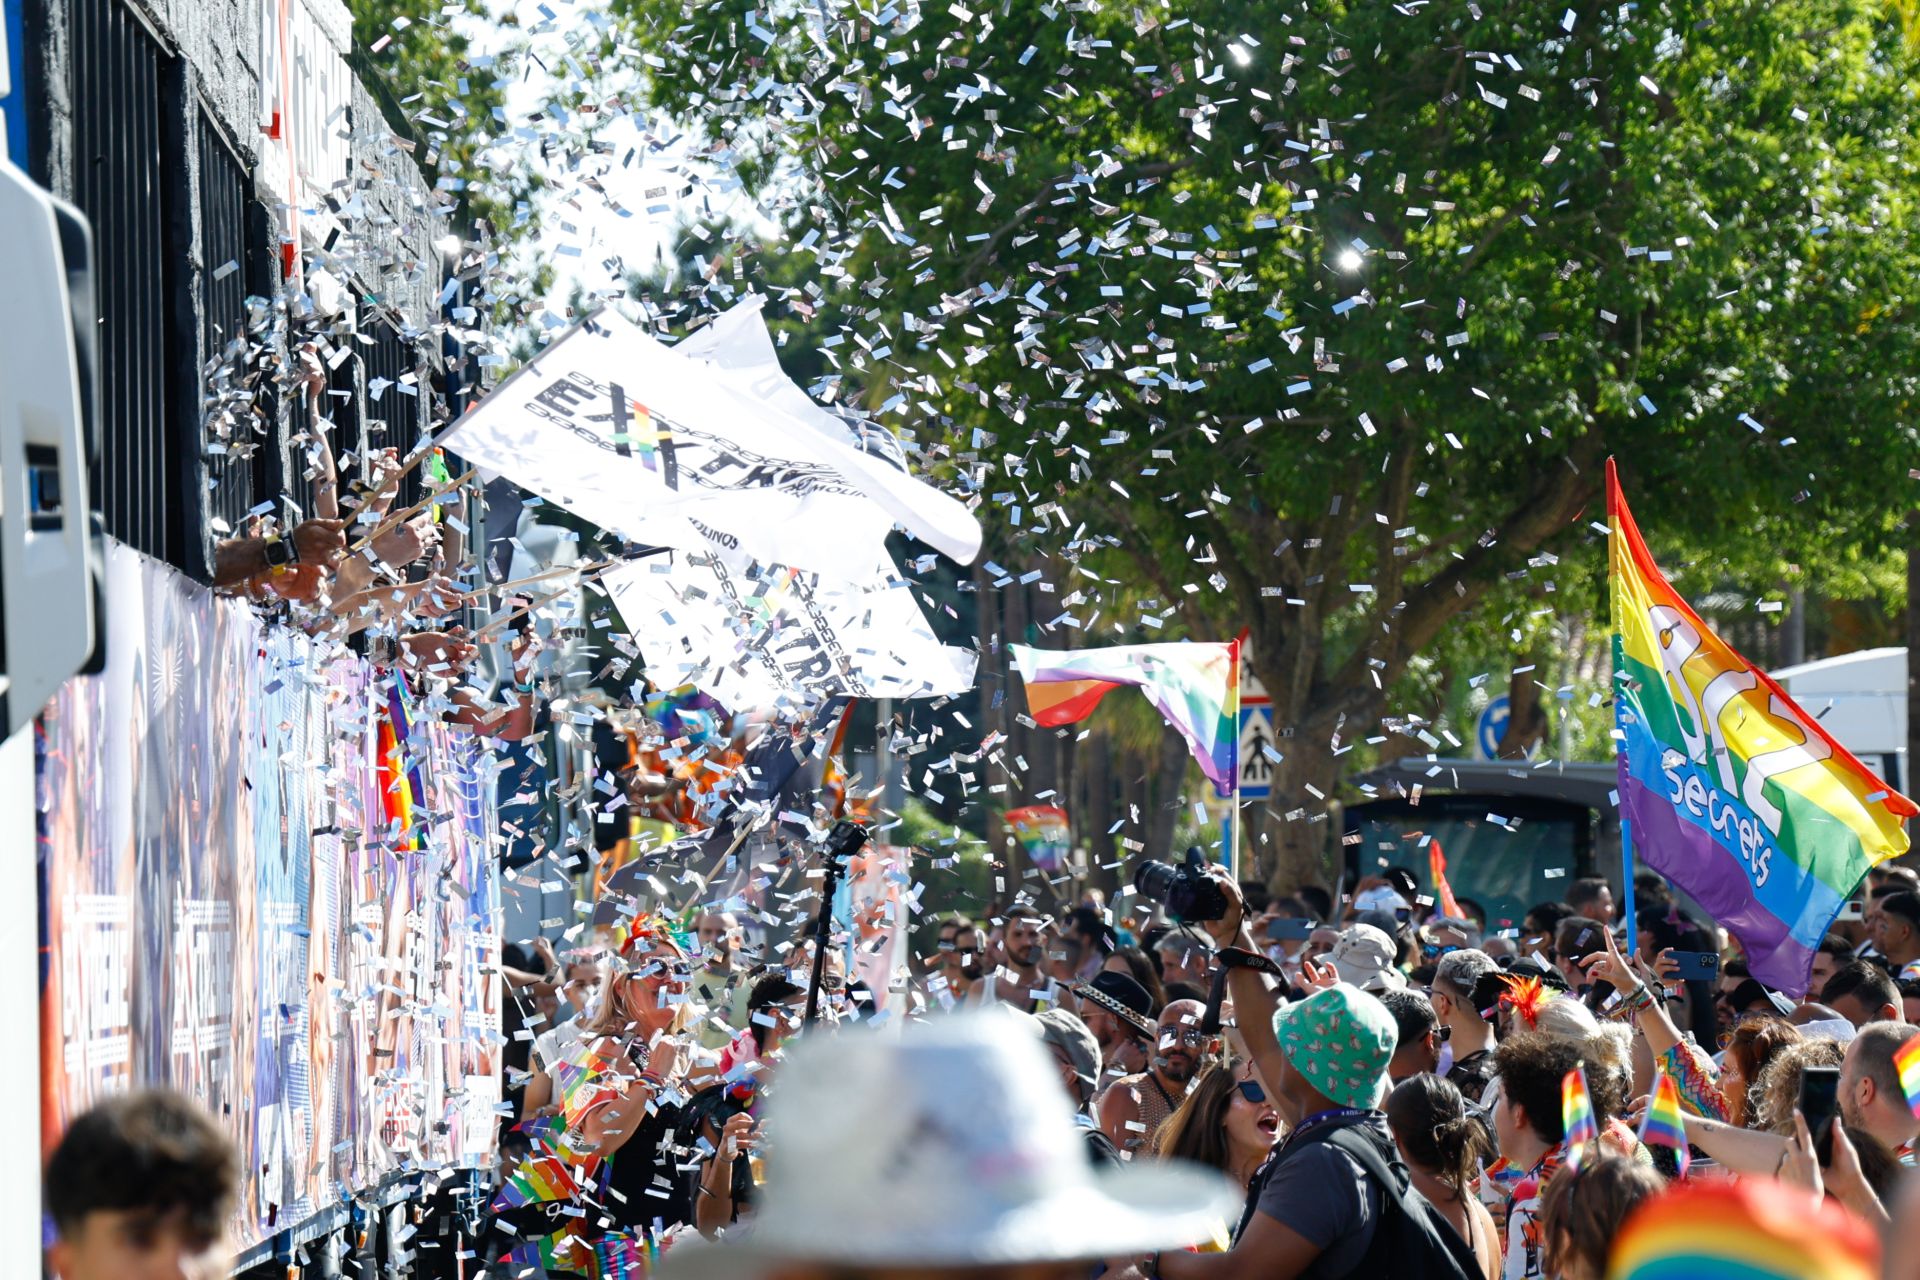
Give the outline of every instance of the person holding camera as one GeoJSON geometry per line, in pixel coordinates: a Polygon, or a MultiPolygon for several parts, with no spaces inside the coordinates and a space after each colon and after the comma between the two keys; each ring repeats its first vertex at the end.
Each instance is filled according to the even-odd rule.
{"type": "Polygon", "coordinates": [[[1283,1009],[1262,973],[1264,963],[1246,922],[1242,891],[1223,871],[1205,869],[1206,883],[1170,909],[1183,919],[1203,925],[1220,948],[1215,961],[1226,966],[1237,1026],[1265,1091],[1288,1126],[1288,1134],[1253,1178],[1231,1249],[1220,1254],[1157,1254],[1141,1271],[1168,1280],[1294,1279],[1415,1274],[1475,1280],[1482,1274],[1472,1249],[1413,1185],[1379,1104],[1383,1076],[1396,1046],[1395,1022],[1377,998],[1342,982],[1327,967],[1307,961],[1303,978],[1314,994],[1283,1009]]]}

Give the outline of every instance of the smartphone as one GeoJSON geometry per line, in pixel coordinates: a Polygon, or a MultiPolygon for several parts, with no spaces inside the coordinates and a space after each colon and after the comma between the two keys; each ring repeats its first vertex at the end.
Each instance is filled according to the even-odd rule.
{"type": "Polygon", "coordinates": [[[1268,922],[1266,928],[1266,937],[1269,942],[1302,941],[1308,940],[1315,928],[1320,927],[1315,920],[1300,918],[1296,919],[1276,918],[1268,922]]]}
{"type": "Polygon", "coordinates": [[[1823,1163],[1830,1161],[1831,1137],[1829,1123],[1836,1114],[1840,1068],[1833,1066],[1803,1068],[1798,1103],[1799,1110],[1805,1118],[1809,1133],[1816,1138],[1816,1153],[1823,1163]]]}
{"type": "Polygon", "coordinates": [[[1718,978],[1720,966],[1720,958],[1717,952],[1704,952],[1672,950],[1667,953],[1679,967],[1674,977],[1676,981],[1712,981],[1718,978]]]}
{"type": "Polygon", "coordinates": [[[1864,908],[1862,903],[1857,900],[1849,900],[1841,908],[1836,917],[1837,922],[1856,922],[1864,919],[1864,908]]]}

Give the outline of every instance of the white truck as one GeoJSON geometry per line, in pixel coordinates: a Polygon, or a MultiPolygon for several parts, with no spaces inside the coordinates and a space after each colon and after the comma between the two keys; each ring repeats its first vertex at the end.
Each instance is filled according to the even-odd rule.
{"type": "MultiPolygon", "coordinates": [[[[84,217],[37,186],[8,155],[6,119],[0,110],[0,277],[7,284],[0,299],[0,1022],[17,1048],[0,1059],[0,1093],[18,1100],[39,1098],[38,1054],[31,1050],[39,1023],[39,993],[34,718],[64,681],[93,665],[98,655],[100,552],[89,503],[88,468],[97,435],[91,409],[94,392],[90,234],[84,217]]],[[[27,1158],[0,1170],[0,1239],[38,1241],[41,1205],[37,1158],[27,1158]]],[[[37,1154],[39,1107],[16,1107],[16,1150],[37,1154]]],[[[10,91],[6,25],[0,22],[0,102],[10,91]]]]}

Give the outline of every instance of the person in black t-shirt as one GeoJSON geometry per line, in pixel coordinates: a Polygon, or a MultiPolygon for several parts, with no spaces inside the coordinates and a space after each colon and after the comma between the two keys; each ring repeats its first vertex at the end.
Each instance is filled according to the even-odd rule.
{"type": "Polygon", "coordinates": [[[1480,950],[1464,949],[1440,957],[1431,986],[1431,1001],[1436,1014],[1447,1029],[1450,1065],[1443,1075],[1460,1090],[1466,1101],[1476,1107],[1483,1101],[1494,1074],[1493,1050],[1498,1046],[1494,1027],[1482,1014],[1478,994],[1482,983],[1501,972],[1494,960],[1480,950]]]}

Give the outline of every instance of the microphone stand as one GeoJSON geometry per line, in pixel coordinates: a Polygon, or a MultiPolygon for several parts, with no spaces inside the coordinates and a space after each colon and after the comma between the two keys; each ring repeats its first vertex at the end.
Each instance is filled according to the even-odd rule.
{"type": "Polygon", "coordinates": [[[830,830],[827,839],[827,858],[824,870],[821,900],[813,929],[814,951],[803,1025],[811,1026],[817,1023],[827,948],[830,940],[833,903],[842,879],[846,859],[863,847],[869,838],[867,830],[857,823],[843,819],[830,830]]]}

